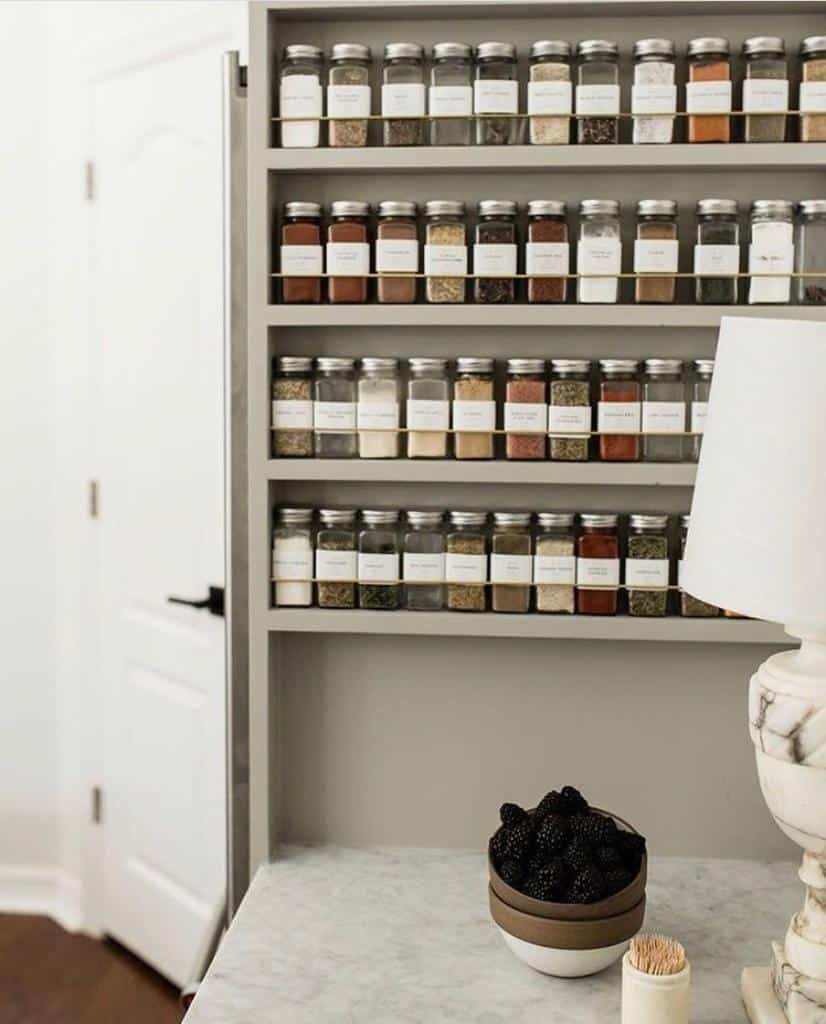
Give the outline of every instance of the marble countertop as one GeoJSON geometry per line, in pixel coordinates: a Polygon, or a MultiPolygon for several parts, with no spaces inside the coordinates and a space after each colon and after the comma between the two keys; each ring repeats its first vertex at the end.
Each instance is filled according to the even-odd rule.
{"type": "MultiPolygon", "coordinates": [[[[531,970],[512,957],[488,915],[486,859],[477,852],[399,848],[286,847],[277,861],[259,870],[186,1017],[186,1024],[457,1024],[594,1024],[620,1020],[620,965],[587,979],[554,980],[531,970]]],[[[742,965],[769,963],[771,940],[783,938],[790,914],[801,905],[803,894],[793,863],[654,858],[649,865],[647,929],[665,932],[683,941],[693,968],[691,1024],[732,1024],[746,1020],[738,992],[742,965]]]]}

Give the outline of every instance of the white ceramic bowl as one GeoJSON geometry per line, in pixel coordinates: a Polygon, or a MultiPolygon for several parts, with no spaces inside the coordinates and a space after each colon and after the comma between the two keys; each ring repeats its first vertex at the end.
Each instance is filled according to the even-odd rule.
{"type": "Polygon", "coordinates": [[[602,948],[583,950],[557,949],[533,944],[511,935],[499,926],[497,926],[506,944],[514,955],[525,964],[539,972],[557,977],[568,978],[582,977],[594,974],[606,969],[622,957],[629,945],[630,939],[617,944],[602,948]]]}

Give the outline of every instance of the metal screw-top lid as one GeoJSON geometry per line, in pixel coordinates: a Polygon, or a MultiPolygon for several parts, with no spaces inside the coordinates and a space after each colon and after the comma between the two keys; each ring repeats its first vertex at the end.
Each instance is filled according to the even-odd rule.
{"type": "Polygon", "coordinates": [[[625,358],[612,358],[599,359],[599,364],[601,371],[606,374],[615,373],[620,373],[637,372],[639,364],[637,360],[625,358]]]}
{"type": "Polygon", "coordinates": [[[331,203],[330,212],[331,216],[336,217],[355,216],[364,217],[369,216],[370,211],[370,207],[369,203],[362,201],[339,200],[331,203]]]}
{"type": "Polygon", "coordinates": [[[517,202],[510,200],[482,200],[477,203],[478,216],[515,216],[517,212],[517,202]]]}
{"type": "Polygon", "coordinates": [[[493,512],[495,526],[527,526],[531,523],[532,514],[528,512],[493,512]]]}
{"type": "Polygon", "coordinates": [[[618,44],[614,41],[598,39],[580,41],[577,45],[577,56],[580,57],[600,54],[610,57],[617,57],[619,53],[618,44]]]}
{"type": "Polygon", "coordinates": [[[601,215],[618,216],[620,211],[620,205],[617,200],[609,199],[585,199],[580,201],[579,206],[579,212],[581,216],[596,215],[601,215]]]}
{"type": "Polygon", "coordinates": [[[391,357],[365,357],[360,360],[360,365],[362,370],[367,373],[379,371],[393,371],[397,370],[398,364],[398,359],[391,357]]]}
{"type": "Polygon", "coordinates": [[[399,510],[387,509],[382,510],[362,510],[362,518],[364,523],[369,526],[394,524],[398,522],[399,516],[399,510]]]}
{"type": "Polygon", "coordinates": [[[676,201],[668,199],[646,199],[638,201],[636,211],[638,217],[651,216],[669,216],[673,217],[677,215],[677,205],[676,201]]]}
{"type": "Polygon", "coordinates": [[[583,527],[600,527],[604,528],[617,526],[618,522],[618,515],[607,513],[580,513],[580,520],[583,527]]]}
{"type": "Polygon", "coordinates": [[[690,523],[691,518],[690,514],[682,514],[680,517],[680,522],[681,526],[684,530],[688,530],[690,523]]]}
{"type": "Polygon", "coordinates": [[[350,525],[354,524],[356,516],[355,510],[351,509],[319,509],[319,516],[320,520],[323,525],[350,525]]]}
{"type": "Polygon", "coordinates": [[[693,364],[696,374],[702,376],[711,376],[714,370],[715,360],[710,358],[698,358],[700,359],[695,359],[693,364]]]}
{"type": "Polygon", "coordinates": [[[333,45],[331,52],[331,60],[336,61],[349,59],[369,61],[371,57],[370,47],[364,44],[358,43],[338,43],[333,45]]]}
{"type": "Polygon", "coordinates": [[[301,356],[283,356],[277,358],[277,367],[278,371],[287,372],[311,372],[312,368],[312,358],[301,356]]]}
{"type": "Polygon", "coordinates": [[[322,209],[320,203],[299,201],[291,201],[284,204],[284,216],[288,218],[292,217],[321,218],[322,209]]]}
{"type": "Polygon", "coordinates": [[[540,527],[572,528],[573,526],[575,517],[573,513],[561,512],[539,512],[537,518],[540,527]]]}
{"type": "Polygon", "coordinates": [[[321,61],[323,57],[323,52],[319,47],[309,44],[291,44],[284,47],[283,56],[283,60],[296,60],[300,59],[321,61]]]}
{"type": "Polygon", "coordinates": [[[456,361],[456,371],[458,374],[467,373],[493,373],[493,359],[486,357],[459,357],[456,361]]]}
{"type": "Polygon", "coordinates": [[[541,40],[533,43],[530,50],[530,58],[535,59],[547,56],[562,57],[560,58],[569,59],[571,54],[571,48],[570,43],[564,40],[541,40]]]}
{"type": "Polygon", "coordinates": [[[689,58],[694,56],[717,55],[723,55],[727,56],[730,52],[730,45],[728,39],[721,37],[700,37],[689,41],[687,49],[687,54],[689,58]]]}
{"type": "Polygon", "coordinates": [[[636,58],[648,56],[655,56],[673,59],[675,55],[675,45],[673,40],[661,38],[647,38],[635,41],[633,49],[633,56],[636,58]]]}
{"type": "Polygon", "coordinates": [[[286,524],[308,524],[312,521],[313,515],[313,509],[309,508],[293,508],[283,507],[276,509],[277,521],[286,524]]]}
{"type": "Polygon", "coordinates": [[[751,216],[772,216],[783,219],[792,219],[794,212],[794,202],[782,199],[759,200],[754,200],[751,205],[751,216]]]}
{"type": "Polygon", "coordinates": [[[407,518],[410,524],[416,526],[438,526],[442,525],[444,513],[439,510],[409,510],[407,513],[407,518]]]}
{"type": "Polygon", "coordinates": [[[512,43],[492,41],[478,43],[476,50],[477,59],[481,60],[493,58],[502,58],[516,61],[517,53],[516,46],[512,43]]]}
{"type": "Polygon", "coordinates": [[[736,216],[738,213],[738,204],[736,200],[732,199],[707,198],[698,201],[696,209],[697,215],[725,215],[736,216]]]}
{"type": "Polygon", "coordinates": [[[664,358],[649,358],[645,360],[645,369],[646,373],[656,375],[681,373],[683,366],[682,361],[678,359],[664,358]]]}
{"type": "Polygon", "coordinates": [[[586,359],[559,358],[551,360],[551,368],[553,373],[588,373],[590,370],[590,362],[586,359]]]}
{"type": "Polygon", "coordinates": [[[822,214],[826,213],[826,199],[806,199],[799,202],[799,209],[802,215],[807,215],[822,214]]]}
{"type": "Polygon", "coordinates": [[[545,370],[545,360],[538,358],[509,358],[507,361],[507,372],[510,374],[542,374],[545,370]]]}
{"type": "Polygon", "coordinates": [[[826,36],[822,35],[806,37],[801,43],[800,50],[800,57],[807,57],[826,52],[826,36]]]}
{"type": "Polygon", "coordinates": [[[378,208],[378,217],[400,216],[407,217],[415,217],[417,212],[417,204],[412,201],[380,201],[378,208]]]}
{"type": "Polygon", "coordinates": [[[527,211],[528,216],[565,216],[566,212],[566,203],[561,200],[532,200],[528,202],[527,211]]]}
{"type": "Polygon", "coordinates": [[[447,365],[447,360],[443,358],[431,357],[416,357],[408,359],[408,364],[411,374],[418,375],[433,372],[445,373],[447,365]]]}
{"type": "Polygon", "coordinates": [[[450,510],[449,517],[452,524],[459,525],[483,527],[487,524],[488,516],[487,512],[461,510],[450,510]]]}
{"type": "Polygon", "coordinates": [[[764,55],[762,54],[781,56],[785,55],[785,42],[782,37],[764,36],[750,37],[744,41],[742,51],[744,56],[764,55]]]}
{"type": "Polygon", "coordinates": [[[629,518],[629,524],[631,528],[665,529],[668,524],[668,516],[665,514],[647,514],[631,514],[629,518]]]}
{"type": "Polygon", "coordinates": [[[355,362],[354,358],[344,357],[318,357],[316,361],[316,366],[319,371],[353,371],[355,362]]]}
{"type": "Polygon", "coordinates": [[[428,217],[446,215],[462,216],[465,212],[465,205],[463,201],[455,200],[430,200],[425,203],[425,215],[428,217]]]}
{"type": "Polygon", "coordinates": [[[424,54],[423,48],[419,43],[405,42],[385,43],[384,52],[384,59],[389,60],[405,58],[423,60],[424,54]]]}
{"type": "Polygon", "coordinates": [[[442,42],[433,44],[432,51],[432,56],[433,60],[438,60],[454,58],[467,59],[471,59],[473,52],[472,46],[468,44],[459,42],[442,42]]]}

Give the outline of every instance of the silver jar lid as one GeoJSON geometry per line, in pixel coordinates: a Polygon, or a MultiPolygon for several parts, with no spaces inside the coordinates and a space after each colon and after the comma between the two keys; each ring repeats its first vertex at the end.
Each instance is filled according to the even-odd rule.
{"type": "Polygon", "coordinates": [[[488,516],[487,512],[460,510],[450,510],[449,515],[451,523],[458,525],[482,527],[487,526],[488,516]]]}
{"type": "Polygon", "coordinates": [[[430,200],[425,203],[425,215],[428,217],[448,215],[446,216],[463,216],[465,212],[465,205],[463,201],[455,200],[430,200]]]}
{"type": "Polygon", "coordinates": [[[633,52],[634,58],[649,56],[663,57],[673,59],[675,55],[675,45],[673,40],[661,38],[648,38],[639,40],[634,43],[633,52]]]}
{"type": "Polygon", "coordinates": [[[417,204],[412,201],[380,201],[378,208],[378,217],[385,217],[398,216],[405,217],[415,217],[417,213],[417,204]]]}
{"type": "Polygon", "coordinates": [[[433,357],[413,357],[408,360],[408,365],[411,372],[416,375],[434,371],[442,373],[446,372],[447,360],[443,358],[433,357]]]}
{"type": "Polygon", "coordinates": [[[365,357],[360,360],[361,369],[365,372],[369,373],[379,371],[396,371],[398,367],[398,359],[391,357],[365,357]]]}
{"type": "Polygon", "coordinates": [[[738,213],[738,204],[736,200],[730,199],[707,198],[698,201],[696,211],[697,215],[719,215],[736,216],[738,213]]]}
{"type": "Polygon", "coordinates": [[[284,217],[299,217],[320,219],[322,211],[321,205],[315,202],[291,201],[284,204],[284,217]]]}
{"type": "Polygon", "coordinates": [[[751,216],[772,216],[778,218],[791,220],[794,212],[794,202],[783,199],[760,199],[752,201],[751,208],[751,216]]]}
{"type": "Polygon", "coordinates": [[[312,358],[303,356],[282,356],[277,358],[277,370],[284,372],[311,372],[312,368],[312,358]]]}
{"type": "Polygon", "coordinates": [[[826,52],[826,36],[822,35],[808,36],[801,42],[800,49],[800,56],[805,57],[812,56],[816,54],[826,52]]]}
{"type": "Polygon", "coordinates": [[[336,217],[357,216],[364,217],[369,216],[370,211],[370,207],[369,203],[362,201],[339,200],[331,203],[330,210],[331,216],[336,217]]]}
{"type": "Polygon", "coordinates": [[[300,60],[300,59],[321,61],[323,57],[323,52],[319,47],[309,44],[291,44],[284,47],[283,56],[283,60],[300,60]]]}
{"type": "Polygon", "coordinates": [[[802,215],[807,215],[826,214],[826,199],[807,199],[799,201],[799,209],[802,215]]]}
{"type": "Polygon", "coordinates": [[[785,42],[782,37],[766,36],[758,36],[749,38],[744,41],[742,51],[744,56],[751,56],[767,54],[770,55],[783,56],[785,53],[785,42]]]}
{"type": "Polygon", "coordinates": [[[479,216],[515,216],[517,212],[517,202],[510,200],[483,200],[478,202],[477,209],[479,216]]]}
{"type": "Polygon", "coordinates": [[[486,357],[459,357],[456,361],[456,372],[460,374],[463,373],[492,373],[493,369],[493,359],[486,357]]]}
{"type": "Polygon", "coordinates": [[[314,509],[283,507],[276,510],[276,515],[277,521],[287,524],[308,524],[312,521],[314,509]]]}
{"type": "Polygon", "coordinates": [[[646,199],[638,201],[636,211],[638,217],[651,216],[664,216],[675,217],[677,214],[677,205],[676,201],[668,199],[646,199]]]}
{"type": "Polygon", "coordinates": [[[687,49],[687,53],[688,57],[711,55],[728,55],[730,51],[730,45],[728,39],[721,37],[700,37],[689,41],[687,49]]]}
{"type": "Polygon", "coordinates": [[[322,524],[327,525],[351,525],[355,522],[356,514],[355,510],[351,509],[319,509],[319,518],[322,524]]]}
{"type": "Polygon", "coordinates": [[[583,527],[591,527],[604,528],[617,526],[618,522],[618,515],[607,513],[580,513],[580,520],[583,527]]]}
{"type": "Polygon", "coordinates": [[[691,518],[690,514],[682,514],[680,517],[680,522],[681,526],[684,530],[688,530],[690,523],[691,518]]]}
{"type": "Polygon", "coordinates": [[[647,513],[645,514],[631,514],[629,518],[629,524],[631,528],[665,529],[668,524],[668,516],[665,514],[655,514],[647,513]]]}
{"type": "Polygon", "coordinates": [[[370,47],[364,44],[358,43],[338,43],[333,45],[330,59],[333,61],[346,60],[350,59],[352,60],[369,61],[371,57],[370,47]]]}
{"type": "Polygon", "coordinates": [[[669,358],[649,358],[645,360],[645,372],[652,375],[673,374],[682,372],[683,366],[682,360],[669,358]]]}
{"type": "Polygon", "coordinates": [[[585,199],[580,201],[579,206],[579,212],[581,216],[596,215],[601,215],[618,216],[620,211],[620,205],[617,200],[609,199],[585,199]]]}
{"type": "Polygon", "coordinates": [[[615,41],[599,39],[591,39],[582,41],[577,44],[577,56],[580,57],[600,54],[610,57],[617,57],[619,53],[618,45],[615,41]]]}
{"type": "Polygon", "coordinates": [[[318,357],[316,361],[316,366],[319,371],[353,371],[355,362],[354,358],[344,357],[318,357]]]}
{"type": "Polygon", "coordinates": [[[711,376],[714,370],[715,360],[710,358],[697,358],[693,363],[696,374],[702,376],[711,376]]]}
{"type": "Polygon", "coordinates": [[[526,526],[530,524],[531,520],[531,513],[527,512],[493,512],[495,526],[526,526]]]}
{"type": "Polygon", "coordinates": [[[569,59],[571,55],[571,48],[570,43],[564,40],[542,40],[532,43],[530,51],[530,58],[535,59],[547,56],[559,57],[565,59],[569,59]]]}
{"type": "Polygon", "coordinates": [[[638,361],[634,359],[609,357],[611,358],[603,358],[599,360],[599,365],[602,372],[607,374],[614,373],[620,373],[637,372],[639,365],[638,361]]]}
{"type": "Polygon", "coordinates": [[[516,46],[513,43],[493,41],[486,41],[478,44],[476,50],[477,59],[481,60],[495,58],[506,59],[515,61],[517,56],[516,46]]]}
{"type": "Polygon", "coordinates": [[[409,510],[407,513],[407,519],[411,525],[422,526],[441,526],[444,514],[442,510],[409,510]]]}
{"type": "Polygon", "coordinates": [[[510,374],[544,374],[545,370],[545,360],[540,358],[509,358],[507,361],[507,372],[510,374]]]}
{"type": "Polygon", "coordinates": [[[586,359],[565,358],[551,359],[551,368],[553,373],[590,373],[590,361],[586,359]]]}
{"type": "Polygon", "coordinates": [[[399,510],[387,509],[381,510],[362,510],[362,518],[365,525],[383,525],[398,523],[399,514],[399,510]]]}
{"type": "Polygon", "coordinates": [[[540,527],[572,528],[574,524],[574,514],[565,512],[540,512],[537,516],[538,523],[540,527]]]}
{"type": "Polygon", "coordinates": [[[384,60],[405,59],[423,60],[424,56],[424,49],[420,44],[411,42],[396,42],[385,44],[384,51],[384,60]]]}
{"type": "Polygon", "coordinates": [[[432,51],[432,56],[433,60],[438,60],[454,58],[470,60],[472,58],[473,50],[469,44],[465,43],[448,41],[433,44],[432,51]]]}
{"type": "Polygon", "coordinates": [[[566,203],[561,200],[530,200],[527,206],[527,216],[566,216],[566,203]]]}

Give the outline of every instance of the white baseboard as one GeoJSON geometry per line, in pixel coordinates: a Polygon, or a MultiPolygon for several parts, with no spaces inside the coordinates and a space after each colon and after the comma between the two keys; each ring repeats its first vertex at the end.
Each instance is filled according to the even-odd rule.
{"type": "Polygon", "coordinates": [[[71,876],[57,868],[14,865],[0,865],[0,912],[43,915],[52,918],[66,930],[71,932],[83,930],[83,911],[82,888],[80,880],[71,876]]]}

